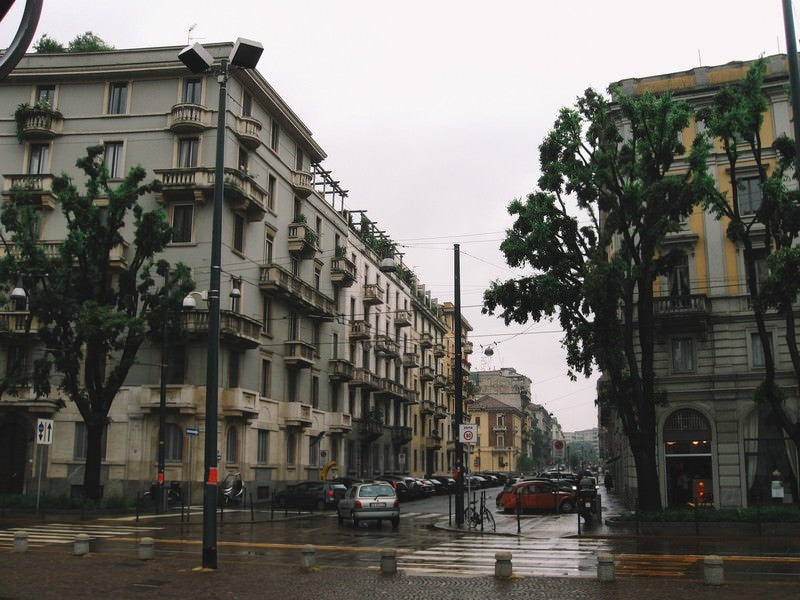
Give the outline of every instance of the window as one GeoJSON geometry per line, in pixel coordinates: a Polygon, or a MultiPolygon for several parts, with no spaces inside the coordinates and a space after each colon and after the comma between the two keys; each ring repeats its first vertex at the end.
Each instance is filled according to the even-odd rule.
{"type": "Polygon", "coordinates": [[[177,424],[171,423],[167,423],[165,427],[165,460],[170,461],[182,461],[183,431],[177,424]]]}
{"type": "Polygon", "coordinates": [[[298,145],[296,148],[296,156],[295,171],[303,171],[304,167],[304,154],[302,148],[298,145]]]}
{"type": "Polygon", "coordinates": [[[259,429],[257,436],[257,464],[265,464],[268,462],[269,446],[269,431],[267,430],[259,429]]]}
{"type": "Polygon", "coordinates": [[[313,408],[318,409],[319,407],[319,376],[313,375],[311,379],[311,400],[313,408]]]}
{"type": "MultiPolygon", "coordinates": [[[[766,248],[752,249],[752,268],[755,273],[756,284],[757,292],[761,292],[769,276],[769,270],[767,264],[768,251],[766,248]]],[[[751,267],[749,263],[745,261],[745,267],[748,273],[749,273],[751,267]]]]}
{"type": "Polygon", "coordinates": [[[279,126],[277,120],[272,119],[271,124],[270,141],[270,145],[271,149],[277,152],[279,145],[280,131],[279,126]]]}
{"type": "Polygon", "coordinates": [[[240,368],[240,363],[241,353],[237,350],[231,350],[229,353],[228,376],[228,387],[235,388],[239,386],[240,368]]]}
{"type": "Polygon", "coordinates": [[[172,206],[172,243],[191,243],[193,238],[193,222],[194,204],[177,204],[172,206]]]}
{"type": "Polygon", "coordinates": [[[286,460],[287,466],[294,466],[296,461],[296,436],[295,432],[291,431],[287,431],[286,436],[286,460]]]}
{"type": "Polygon", "coordinates": [[[242,117],[252,117],[252,96],[249,92],[245,90],[242,97],[242,117]]]}
{"type": "Polygon", "coordinates": [[[497,426],[499,427],[503,427],[504,425],[504,415],[500,414],[498,414],[497,417],[497,426]]]}
{"type": "Polygon", "coordinates": [[[760,208],[762,201],[762,192],[760,180],[758,177],[743,178],[740,182],[738,193],[738,203],[740,215],[753,215],[760,208]]]}
{"type": "Polygon", "coordinates": [[[669,275],[669,296],[674,299],[680,298],[684,298],[690,294],[688,256],[683,256],[679,264],[675,265],[669,275]]]}
{"type": "MultiPolygon", "coordinates": [[[[758,332],[751,332],[751,346],[752,366],[756,368],[763,368],[766,364],[766,360],[760,338],[758,332]]],[[[767,332],[768,341],[770,352],[774,356],[774,349],[772,337],[772,332],[767,332]]]]}
{"type": "Polygon", "coordinates": [[[176,385],[180,385],[185,382],[186,352],[185,346],[181,345],[176,345],[168,348],[167,361],[167,376],[166,380],[167,384],[176,385]]]}
{"type": "Polygon", "coordinates": [[[9,345],[7,352],[7,367],[6,372],[9,374],[13,373],[20,375],[26,374],[28,370],[28,353],[26,347],[19,345],[9,345]]]}
{"type": "Polygon", "coordinates": [[[317,291],[321,289],[321,266],[315,264],[314,269],[314,287],[317,291]]]}
{"type": "Polygon", "coordinates": [[[238,437],[236,429],[234,427],[230,427],[227,432],[226,441],[226,462],[231,463],[237,462],[238,454],[238,437]]]}
{"type": "Polygon", "coordinates": [[[318,463],[318,440],[313,437],[309,437],[309,460],[308,462],[309,466],[316,466],[318,463]]]}
{"type": "Polygon", "coordinates": [[[694,371],[693,338],[674,338],[672,341],[672,369],[674,373],[687,373],[694,371]]]}
{"type": "Polygon", "coordinates": [[[286,373],[286,380],[287,400],[291,402],[297,402],[297,373],[296,369],[291,371],[286,373]]]}
{"type": "Polygon", "coordinates": [[[503,434],[499,434],[496,438],[496,447],[499,448],[505,448],[505,438],[503,434]]]}
{"type": "MultiPolygon", "coordinates": [[[[84,421],[79,421],[75,423],[75,434],[73,450],[73,460],[85,460],[87,455],[88,443],[88,429],[84,421]]],[[[101,460],[106,460],[106,447],[108,427],[104,428],[101,443],[101,460]]]]}
{"type": "Polygon", "coordinates": [[[104,164],[108,172],[110,178],[120,178],[124,175],[122,174],[123,166],[123,142],[106,142],[104,145],[104,164]]]}
{"type": "Polygon", "coordinates": [[[184,79],[182,97],[182,102],[192,104],[201,104],[202,86],[202,81],[200,78],[184,79]]]}
{"type": "Polygon", "coordinates": [[[184,138],[179,140],[178,157],[178,168],[191,168],[196,167],[198,163],[199,143],[199,138],[184,138]]]}
{"type": "Polygon", "coordinates": [[[238,160],[239,170],[246,174],[249,168],[249,154],[244,147],[239,147],[238,156],[238,160]]]}
{"type": "Polygon", "coordinates": [[[55,85],[39,85],[36,89],[36,95],[35,102],[38,104],[45,104],[53,108],[55,104],[55,85]]]}
{"type": "Polygon", "coordinates": [[[268,229],[265,236],[264,263],[269,266],[273,261],[274,239],[274,234],[268,229]]]}
{"type": "Polygon", "coordinates": [[[233,235],[233,249],[240,254],[244,254],[245,234],[245,220],[243,216],[237,213],[238,214],[234,214],[233,235]]]}
{"type": "Polygon", "coordinates": [[[113,82],[109,84],[108,102],[107,113],[110,114],[122,114],[126,113],[127,107],[128,85],[126,82],[113,82]]]}
{"type": "Polygon", "coordinates": [[[263,359],[261,363],[260,391],[260,395],[265,398],[271,397],[271,384],[272,380],[271,375],[271,360],[263,359]]]}
{"type": "Polygon", "coordinates": [[[45,144],[31,144],[29,148],[28,166],[27,173],[33,175],[43,174],[47,172],[49,157],[49,145],[45,144]]]}
{"type": "Polygon", "coordinates": [[[277,183],[276,177],[272,175],[269,175],[268,182],[268,196],[267,201],[268,205],[268,209],[274,212],[276,203],[277,183]]]}
{"type": "Polygon", "coordinates": [[[271,298],[265,296],[262,301],[262,333],[266,335],[272,335],[272,305],[271,298]]]}

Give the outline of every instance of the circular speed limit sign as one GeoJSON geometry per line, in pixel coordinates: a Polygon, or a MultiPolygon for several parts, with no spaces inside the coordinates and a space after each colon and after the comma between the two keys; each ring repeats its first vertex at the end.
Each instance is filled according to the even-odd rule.
{"type": "Polygon", "coordinates": [[[554,446],[556,450],[562,450],[564,447],[564,442],[561,440],[555,440],[554,442],[554,446]]]}
{"type": "Polygon", "coordinates": [[[477,424],[460,424],[460,442],[463,443],[472,444],[476,443],[477,439],[477,424]]]}
{"type": "Polygon", "coordinates": [[[473,434],[472,430],[466,430],[463,435],[465,443],[466,442],[472,442],[474,437],[473,434]]]}

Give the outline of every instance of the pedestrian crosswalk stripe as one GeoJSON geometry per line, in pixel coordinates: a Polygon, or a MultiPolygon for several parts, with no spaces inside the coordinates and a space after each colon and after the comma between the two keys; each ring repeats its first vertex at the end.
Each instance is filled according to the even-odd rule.
{"type": "Polygon", "coordinates": [[[74,542],[77,535],[84,534],[96,538],[106,538],[128,536],[160,530],[160,527],[141,527],[121,525],[120,526],[67,524],[50,524],[36,525],[29,527],[18,527],[0,531],[0,548],[8,548],[13,547],[15,534],[19,532],[26,532],[29,547],[36,547],[51,544],[65,544],[74,542]]]}

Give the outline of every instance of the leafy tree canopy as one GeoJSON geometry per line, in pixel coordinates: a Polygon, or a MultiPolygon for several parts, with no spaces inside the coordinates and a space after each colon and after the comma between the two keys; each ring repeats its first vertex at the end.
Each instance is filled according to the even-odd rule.
{"type": "Polygon", "coordinates": [[[110,45],[90,30],[77,36],[65,46],[45,33],[33,46],[36,51],[40,53],[88,52],[93,52],[113,50],[114,46],[110,45]]]}

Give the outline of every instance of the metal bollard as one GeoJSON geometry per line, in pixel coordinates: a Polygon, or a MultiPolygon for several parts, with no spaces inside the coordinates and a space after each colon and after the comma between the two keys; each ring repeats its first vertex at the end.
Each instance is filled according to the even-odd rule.
{"type": "Polygon", "coordinates": [[[395,574],[397,571],[396,550],[392,548],[385,548],[381,551],[380,568],[382,574],[395,574]]]}
{"type": "Polygon", "coordinates": [[[154,539],[151,537],[142,537],[139,543],[138,550],[138,558],[141,560],[152,560],[154,557],[154,539]]]}
{"type": "Polygon", "coordinates": [[[597,570],[598,580],[602,582],[607,582],[614,581],[615,577],[615,568],[613,555],[608,553],[600,553],[597,557],[597,570]]]}
{"type": "Polygon", "coordinates": [[[301,550],[301,568],[306,569],[313,569],[317,567],[316,554],[314,546],[310,545],[305,545],[301,550]]]}
{"type": "Polygon", "coordinates": [[[28,533],[24,531],[18,531],[14,533],[13,550],[15,552],[26,552],[28,549],[28,533]]]}
{"type": "Polygon", "coordinates": [[[496,562],[495,567],[495,577],[504,578],[508,578],[512,576],[512,553],[504,551],[502,552],[495,552],[495,558],[496,562]]]}
{"type": "Polygon", "coordinates": [[[712,585],[716,586],[723,585],[724,583],[723,558],[717,555],[709,555],[704,558],[704,583],[707,585],[712,585]]]}
{"type": "Polygon", "coordinates": [[[90,549],[90,537],[86,534],[78,534],[74,540],[73,553],[76,556],[81,556],[89,553],[90,549]]]}

